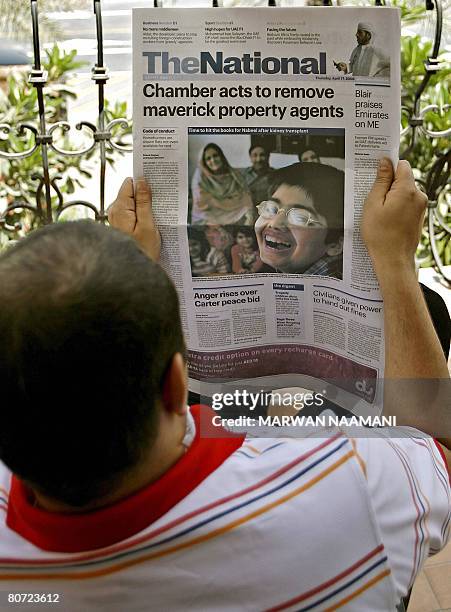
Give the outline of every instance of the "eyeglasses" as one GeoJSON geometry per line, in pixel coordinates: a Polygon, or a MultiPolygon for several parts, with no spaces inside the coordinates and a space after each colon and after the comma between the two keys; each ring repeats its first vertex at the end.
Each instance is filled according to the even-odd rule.
{"type": "Polygon", "coordinates": [[[279,205],[274,200],[268,200],[262,202],[256,207],[260,216],[266,219],[270,219],[282,212],[286,215],[288,224],[297,227],[322,226],[324,227],[324,224],[313,218],[309,212],[302,208],[293,207],[287,210],[279,205]]]}

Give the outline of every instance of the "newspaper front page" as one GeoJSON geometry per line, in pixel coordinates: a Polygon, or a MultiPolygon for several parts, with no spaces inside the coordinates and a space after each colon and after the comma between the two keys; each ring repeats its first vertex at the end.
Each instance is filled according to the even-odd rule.
{"type": "Polygon", "coordinates": [[[383,305],[374,273],[359,231],[363,202],[373,182],[379,157],[388,156],[396,163],[399,143],[400,91],[400,19],[397,9],[316,7],[291,9],[134,9],[133,14],[134,65],[134,177],[144,176],[152,186],[153,208],[162,236],[162,264],[178,288],[183,324],[189,351],[190,389],[210,397],[226,385],[267,389],[299,387],[323,394],[337,405],[356,414],[379,414],[381,406],[380,381],[384,366],[383,305]]]}

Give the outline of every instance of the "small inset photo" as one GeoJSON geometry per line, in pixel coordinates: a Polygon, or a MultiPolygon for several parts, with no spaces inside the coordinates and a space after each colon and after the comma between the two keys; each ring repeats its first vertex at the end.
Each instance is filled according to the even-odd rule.
{"type": "Polygon", "coordinates": [[[238,133],[219,134],[213,130],[189,134],[188,171],[191,185],[188,218],[191,265],[193,277],[234,274],[251,274],[265,272],[327,276],[341,279],[343,274],[344,202],[344,129],[316,128],[301,130],[279,129],[265,135],[241,128],[238,133]]]}
{"type": "Polygon", "coordinates": [[[375,26],[369,21],[356,23],[355,40],[355,45],[350,52],[349,59],[345,59],[334,61],[334,65],[337,70],[345,74],[349,74],[355,77],[377,78],[389,80],[390,76],[390,57],[383,47],[377,45],[378,32],[375,26]]]}
{"type": "Polygon", "coordinates": [[[193,277],[204,277],[224,275],[231,275],[254,274],[260,272],[272,272],[271,268],[262,262],[253,226],[224,226],[213,225],[209,226],[192,226],[188,228],[188,235],[191,269],[193,277]]]}

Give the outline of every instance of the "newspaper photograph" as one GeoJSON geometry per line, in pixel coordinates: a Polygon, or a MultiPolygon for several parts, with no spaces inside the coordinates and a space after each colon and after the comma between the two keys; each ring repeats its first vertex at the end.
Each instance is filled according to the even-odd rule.
{"type": "Polygon", "coordinates": [[[376,415],[381,412],[384,363],[383,305],[376,278],[359,230],[364,200],[373,183],[379,158],[387,156],[397,163],[400,113],[400,19],[398,9],[385,8],[308,7],[304,8],[170,9],[137,9],[133,10],[134,114],[134,175],[144,176],[152,187],[153,209],[162,237],[162,264],[177,287],[189,356],[190,390],[210,398],[223,389],[251,388],[263,391],[296,387],[323,394],[338,407],[355,414],[376,415]]]}

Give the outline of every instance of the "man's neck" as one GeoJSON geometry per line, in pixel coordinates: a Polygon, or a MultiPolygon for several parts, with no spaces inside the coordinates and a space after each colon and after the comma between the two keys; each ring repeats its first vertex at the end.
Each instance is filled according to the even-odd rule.
{"type": "Polygon", "coordinates": [[[186,431],[186,418],[168,417],[164,414],[160,424],[158,435],[144,458],[118,481],[117,485],[111,493],[98,499],[93,502],[81,507],[69,505],[49,497],[30,487],[36,506],[49,512],[68,513],[83,513],[93,511],[103,507],[111,505],[137,492],[160,478],[183,456],[186,451],[183,441],[186,431]]]}

